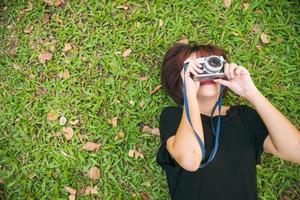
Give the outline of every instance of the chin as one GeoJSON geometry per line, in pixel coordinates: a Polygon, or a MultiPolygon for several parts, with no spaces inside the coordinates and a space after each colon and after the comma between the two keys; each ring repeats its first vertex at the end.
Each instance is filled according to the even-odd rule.
{"type": "Polygon", "coordinates": [[[206,98],[217,97],[219,95],[220,91],[220,87],[219,87],[216,85],[203,85],[201,88],[201,85],[197,95],[200,98],[204,98],[208,97],[206,98]]]}

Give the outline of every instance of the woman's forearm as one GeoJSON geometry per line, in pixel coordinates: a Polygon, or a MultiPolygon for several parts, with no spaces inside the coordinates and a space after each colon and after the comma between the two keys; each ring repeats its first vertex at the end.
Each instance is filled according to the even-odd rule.
{"type": "Polygon", "coordinates": [[[300,162],[300,136],[299,132],[295,126],[279,111],[257,90],[247,97],[248,101],[253,105],[262,119],[266,126],[270,135],[270,137],[275,148],[280,152],[285,155],[289,158],[294,160],[300,162]]]}
{"type": "MultiPolygon", "coordinates": [[[[183,108],[183,111],[180,124],[175,136],[173,144],[173,148],[177,155],[180,162],[192,170],[189,171],[193,171],[198,169],[202,159],[202,154],[201,149],[194,132],[190,124],[187,117],[185,108],[183,108]]],[[[204,137],[202,124],[201,120],[199,107],[197,98],[189,96],[188,98],[190,118],[193,126],[196,131],[204,144],[204,137]]]]}

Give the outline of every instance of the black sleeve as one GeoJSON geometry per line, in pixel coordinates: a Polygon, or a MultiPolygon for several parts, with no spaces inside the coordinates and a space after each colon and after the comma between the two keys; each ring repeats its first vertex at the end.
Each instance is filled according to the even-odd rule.
{"type": "Polygon", "coordinates": [[[182,113],[180,111],[181,107],[174,107],[168,106],[170,107],[165,107],[161,113],[160,118],[159,125],[160,135],[161,145],[158,150],[157,153],[157,162],[164,170],[169,172],[173,170],[178,170],[179,166],[177,162],[171,156],[168,151],[166,147],[166,142],[168,138],[174,135],[175,135],[180,123],[182,113]]]}
{"type": "Polygon", "coordinates": [[[247,108],[249,120],[249,126],[250,132],[252,136],[254,147],[255,148],[256,164],[260,164],[261,163],[260,161],[261,155],[263,151],[263,144],[266,138],[269,134],[268,130],[263,121],[256,110],[254,108],[247,106],[246,105],[247,108]]]}

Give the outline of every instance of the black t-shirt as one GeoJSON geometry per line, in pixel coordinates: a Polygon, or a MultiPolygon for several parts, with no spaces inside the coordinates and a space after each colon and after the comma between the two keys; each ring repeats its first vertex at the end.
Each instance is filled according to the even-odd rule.
{"type": "MultiPolygon", "coordinates": [[[[213,161],[203,168],[199,168],[196,172],[190,172],[180,167],[176,160],[172,158],[166,148],[166,142],[169,137],[175,135],[180,123],[183,111],[182,107],[177,107],[171,106],[164,108],[160,116],[160,120],[159,125],[161,141],[162,143],[158,150],[156,159],[158,163],[166,173],[170,195],[172,200],[257,200],[258,196],[256,174],[256,164],[260,164],[260,157],[263,151],[263,143],[269,132],[256,110],[246,105],[236,105],[230,107],[225,116],[221,116],[221,127],[218,150],[213,161]]],[[[213,148],[215,137],[212,131],[209,116],[201,114],[201,119],[204,131],[206,155],[203,162],[206,162],[213,148]]],[[[217,123],[217,116],[213,117],[214,127],[217,123]]]]}

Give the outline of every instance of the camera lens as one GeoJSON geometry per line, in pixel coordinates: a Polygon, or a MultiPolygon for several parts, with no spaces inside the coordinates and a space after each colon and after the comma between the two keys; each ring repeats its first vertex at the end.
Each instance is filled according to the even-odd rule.
{"type": "Polygon", "coordinates": [[[211,67],[218,68],[222,65],[222,63],[220,59],[216,57],[212,57],[208,59],[207,62],[211,67]]]}

